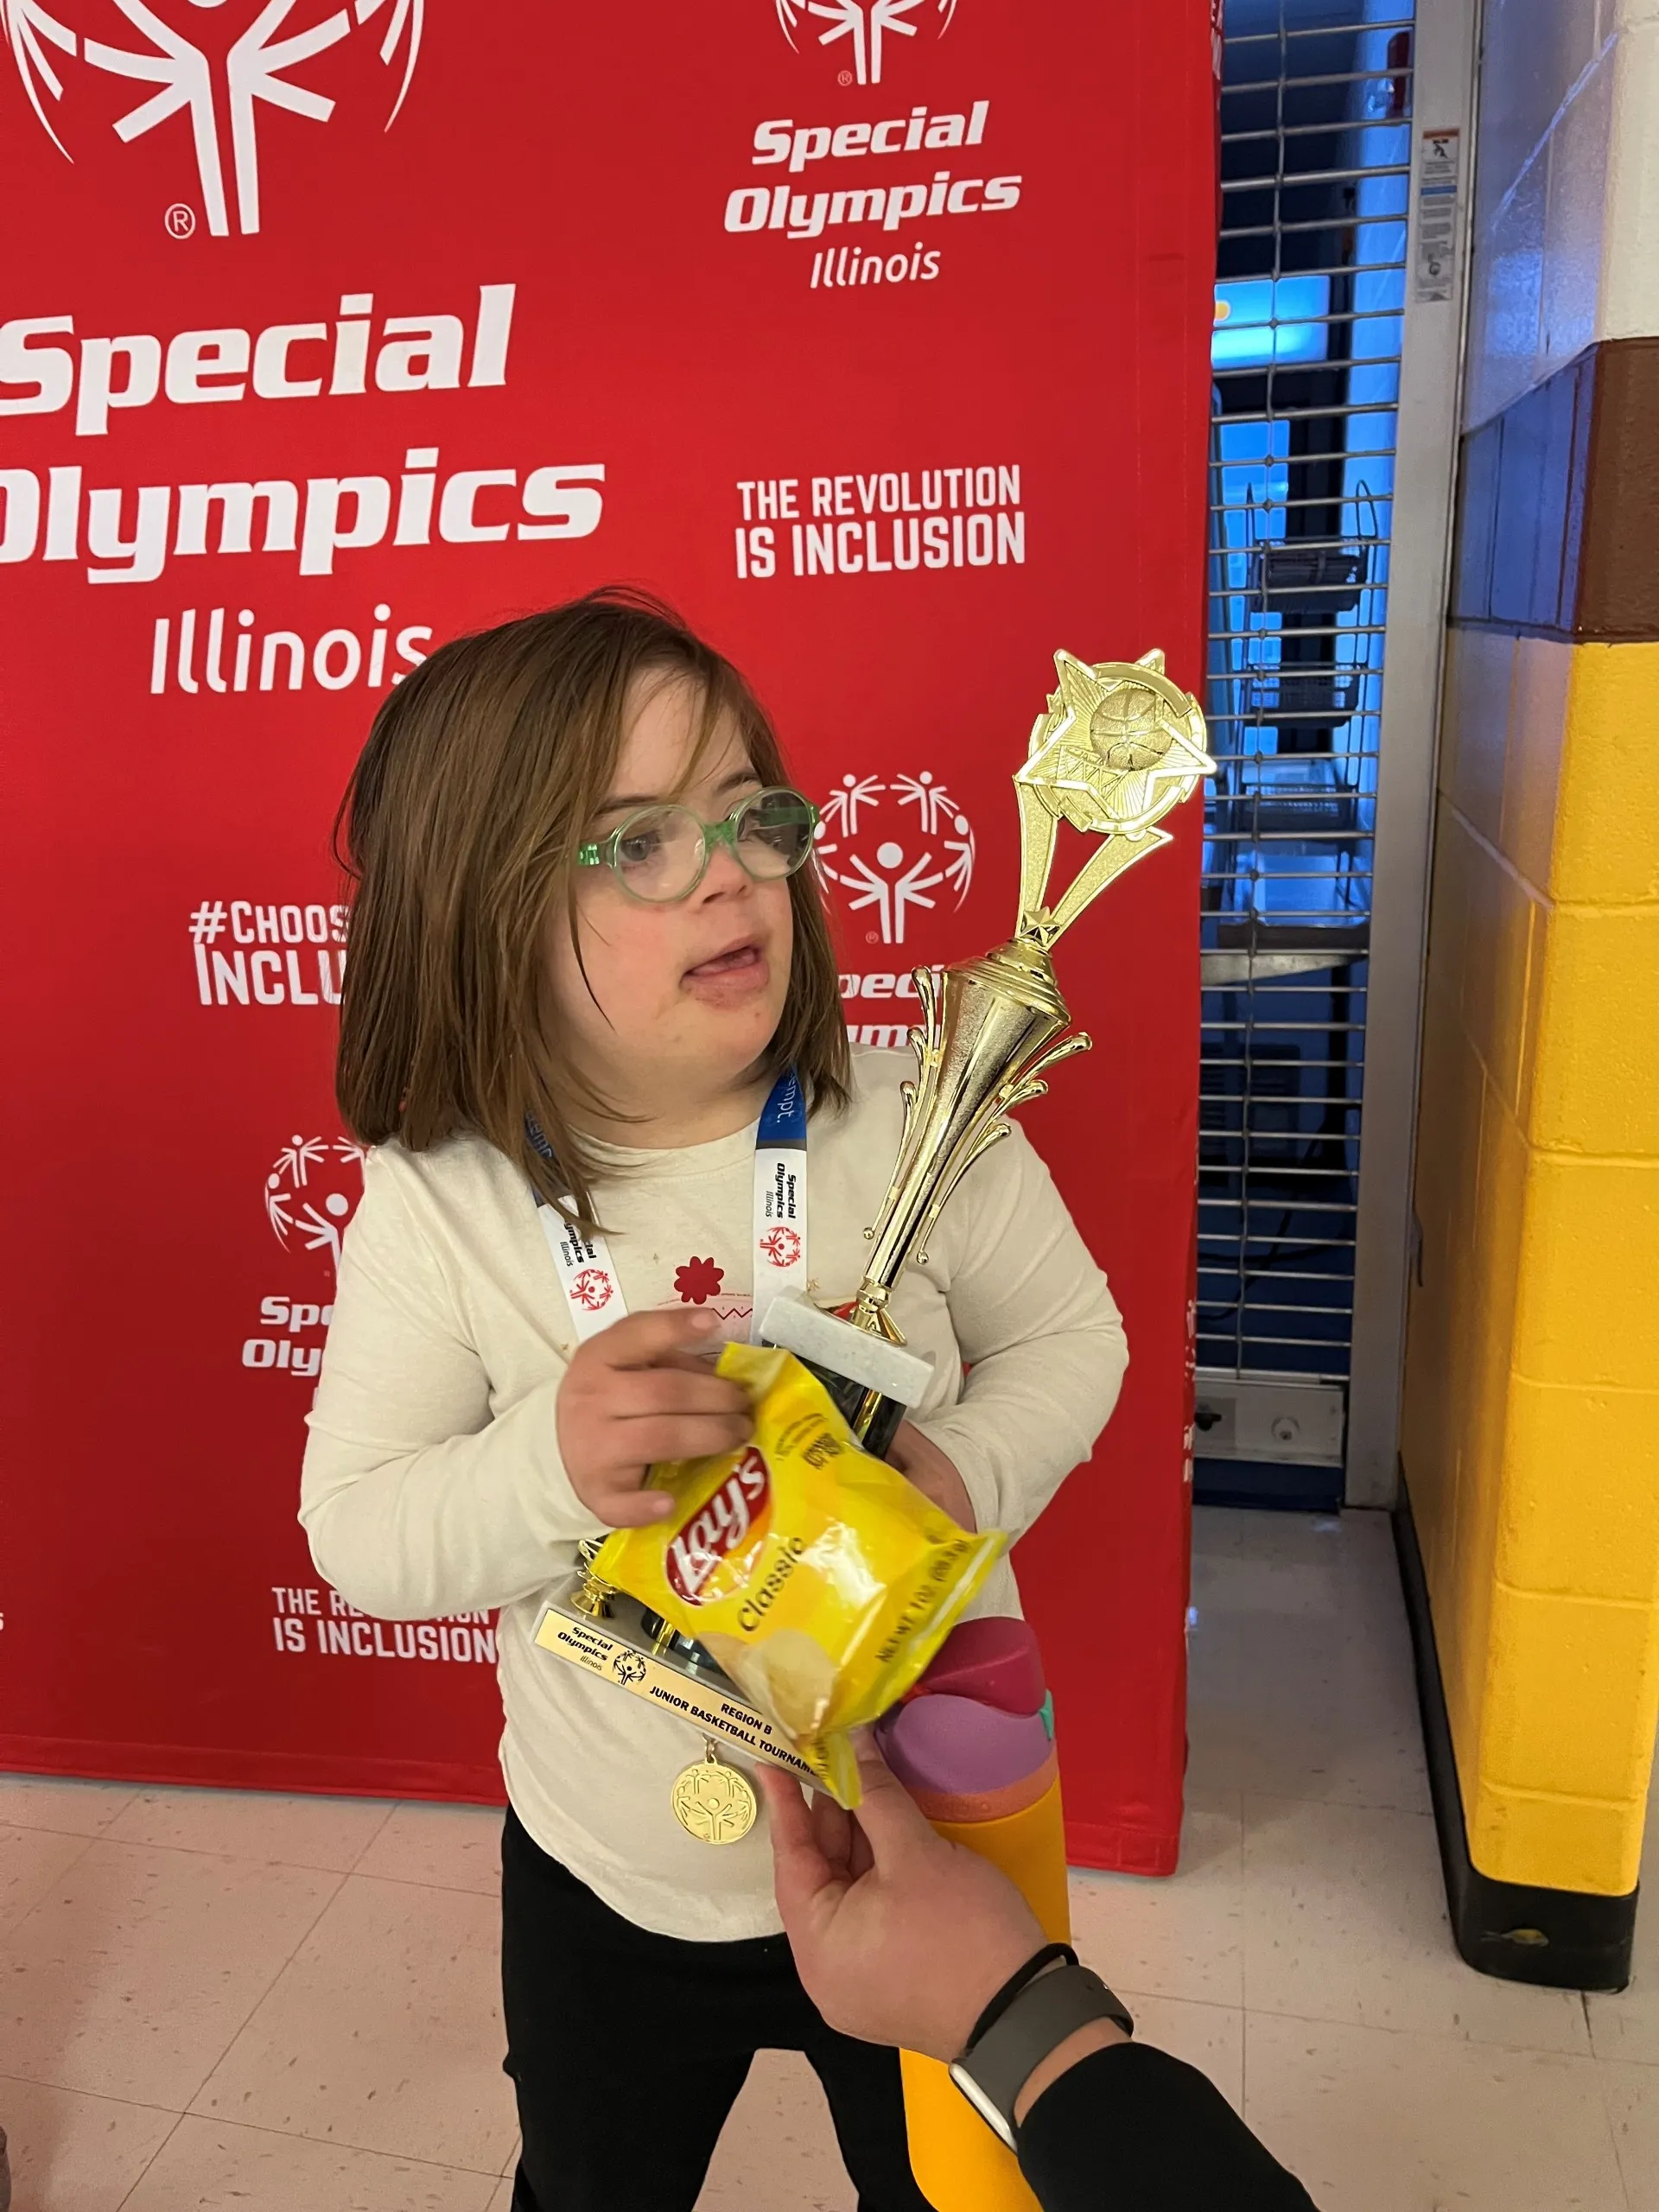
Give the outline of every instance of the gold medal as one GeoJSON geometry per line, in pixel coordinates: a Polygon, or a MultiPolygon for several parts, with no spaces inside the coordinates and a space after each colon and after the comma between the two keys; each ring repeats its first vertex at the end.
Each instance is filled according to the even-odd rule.
{"type": "Polygon", "coordinates": [[[722,1845],[741,1840],[751,1831],[758,1815],[758,1799],[753,1787],[741,1772],[720,1761],[712,1741],[705,1737],[705,1757],[680,1773],[672,1785],[670,1802],[676,1818],[690,1836],[710,1845],[722,1845]]]}

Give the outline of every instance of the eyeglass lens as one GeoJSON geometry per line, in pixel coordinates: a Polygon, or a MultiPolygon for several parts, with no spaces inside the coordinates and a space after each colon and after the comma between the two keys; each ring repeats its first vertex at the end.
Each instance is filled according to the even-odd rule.
{"type": "MultiPolygon", "coordinates": [[[[638,898],[661,901],[686,894],[696,885],[704,866],[708,832],[699,817],[687,807],[666,804],[639,810],[623,825],[615,845],[615,868],[625,887],[638,898]]],[[[758,793],[737,810],[732,820],[732,842],[741,866],[756,880],[774,880],[790,875],[802,864],[810,849],[812,821],[809,804],[792,791],[776,789],[758,793]]]]}

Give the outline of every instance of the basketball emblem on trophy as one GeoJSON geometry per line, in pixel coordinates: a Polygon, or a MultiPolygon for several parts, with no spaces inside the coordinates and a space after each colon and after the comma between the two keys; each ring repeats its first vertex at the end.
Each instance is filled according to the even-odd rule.
{"type": "Polygon", "coordinates": [[[1135,663],[1090,664],[1063,651],[1055,655],[1058,684],[1033,728],[1027,762],[1014,773],[1022,844],[1020,936],[1046,950],[1109,880],[1170,837],[1156,824],[1215,768],[1206,749],[1205,721],[1198,702],[1166,676],[1163,653],[1154,650],[1135,663]],[[1087,835],[1106,838],[1052,908],[1046,893],[1060,821],[1087,835]]]}
{"type": "Polygon", "coordinates": [[[1032,733],[1029,759],[1015,779],[1024,787],[1039,789],[1048,809],[1085,833],[1142,834],[1172,805],[1189,796],[1209,769],[1203,722],[1194,701],[1164,676],[1162,655],[1151,656],[1127,676],[1120,666],[1100,670],[1064,653],[1056,656],[1059,684],[1032,733]]]}

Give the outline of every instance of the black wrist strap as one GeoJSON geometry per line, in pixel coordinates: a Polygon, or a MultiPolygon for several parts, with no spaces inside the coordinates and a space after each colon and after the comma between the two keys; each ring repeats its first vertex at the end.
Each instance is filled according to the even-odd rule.
{"type": "Polygon", "coordinates": [[[1010,1976],[986,2005],[967,2037],[963,2054],[964,2057],[994,2025],[1024,1988],[1058,1960],[1074,1966],[1078,1963],[1077,1953],[1068,1943],[1053,1942],[1045,1945],[1010,1976]]]}
{"type": "Polygon", "coordinates": [[[1021,2091],[1039,2065],[1077,2030],[1099,2019],[1111,2022],[1127,2036],[1133,2036],[1135,2024],[1126,2007],[1094,1972],[1080,1964],[1068,1946],[1053,1945],[1039,1954],[1004,1986],[982,2015],[968,2045],[949,2070],[957,2088],[1010,2147],[1018,2149],[1014,2112],[1021,2091]],[[1057,1958],[1065,1961],[1053,1972],[1046,1970],[1057,1958]]]}

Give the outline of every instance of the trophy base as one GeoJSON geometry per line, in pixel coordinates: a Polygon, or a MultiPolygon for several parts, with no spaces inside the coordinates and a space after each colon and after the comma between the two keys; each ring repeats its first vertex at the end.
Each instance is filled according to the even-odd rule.
{"type": "Polygon", "coordinates": [[[869,1333],[793,1294],[784,1294],[772,1301],[762,1323],[761,1341],[790,1351],[824,1387],[864,1451],[883,1459],[910,1407],[921,1402],[932,1378],[931,1363],[889,1338],[869,1333]]]}
{"type": "Polygon", "coordinates": [[[773,1724],[753,1708],[701,1647],[677,1637],[626,1592],[607,1590],[603,1616],[592,1612],[592,1585],[587,1573],[577,1570],[552,1586],[533,1638],[538,1648],[683,1719],[722,1746],[776,1764],[810,1781],[810,1770],[794,1754],[773,1724]]]}

